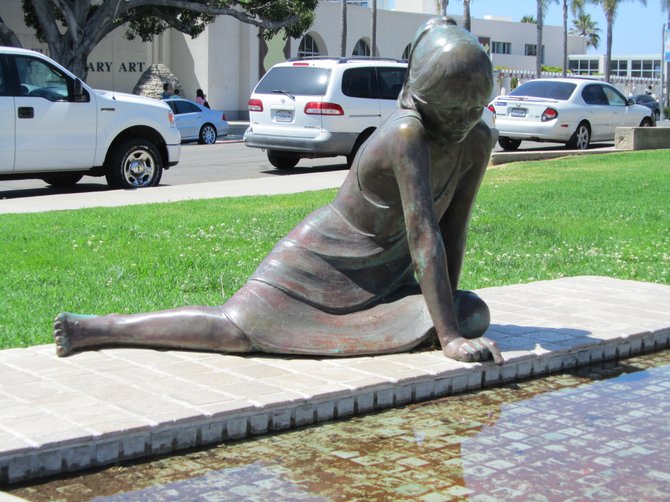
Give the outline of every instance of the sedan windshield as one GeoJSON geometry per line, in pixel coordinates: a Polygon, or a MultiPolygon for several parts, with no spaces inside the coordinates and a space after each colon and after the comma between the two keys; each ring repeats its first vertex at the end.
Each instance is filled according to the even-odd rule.
{"type": "Polygon", "coordinates": [[[569,99],[576,87],[575,83],[552,81],[528,81],[510,92],[510,96],[526,96],[551,99],[560,100],[564,101],[569,99]]]}

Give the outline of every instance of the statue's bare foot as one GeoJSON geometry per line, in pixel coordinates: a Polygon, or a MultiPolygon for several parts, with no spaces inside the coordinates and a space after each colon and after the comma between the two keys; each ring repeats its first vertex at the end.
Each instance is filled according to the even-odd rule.
{"type": "Polygon", "coordinates": [[[80,321],[94,317],[90,315],[81,315],[69,313],[61,313],[54,319],[54,337],[56,345],[56,352],[59,357],[64,357],[70,355],[74,349],[73,342],[81,333],[80,321]]]}

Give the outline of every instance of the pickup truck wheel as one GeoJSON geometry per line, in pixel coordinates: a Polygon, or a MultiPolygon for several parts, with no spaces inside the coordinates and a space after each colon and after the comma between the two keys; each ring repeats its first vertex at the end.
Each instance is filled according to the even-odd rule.
{"type": "Polygon", "coordinates": [[[211,124],[206,124],[202,126],[202,127],[199,133],[199,144],[215,144],[217,137],[217,132],[215,127],[211,124]]]}
{"type": "Polygon", "coordinates": [[[267,155],[269,162],[275,167],[279,169],[290,169],[295,167],[299,161],[299,155],[287,152],[280,152],[276,151],[268,150],[267,155]]]}
{"type": "Polygon", "coordinates": [[[115,188],[138,188],[155,186],[159,184],[163,171],[162,159],[156,148],[150,141],[143,139],[130,139],[120,143],[110,155],[106,165],[106,178],[109,185],[115,188]]]}
{"type": "Polygon", "coordinates": [[[48,184],[55,187],[67,187],[72,186],[82,179],[83,174],[64,174],[60,175],[54,175],[42,178],[43,181],[48,184]]]}

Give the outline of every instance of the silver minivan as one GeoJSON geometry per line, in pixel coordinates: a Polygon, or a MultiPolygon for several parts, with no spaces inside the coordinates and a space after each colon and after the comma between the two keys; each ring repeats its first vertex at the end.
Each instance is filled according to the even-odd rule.
{"type": "Polygon", "coordinates": [[[280,169],[294,168],[301,158],[330,157],[344,155],[350,165],[360,146],[384,120],[397,109],[397,100],[407,72],[407,62],[402,60],[362,57],[337,58],[329,57],[292,59],[273,66],[258,83],[248,102],[250,123],[244,138],[246,146],[265,149],[271,164],[280,169]]]}

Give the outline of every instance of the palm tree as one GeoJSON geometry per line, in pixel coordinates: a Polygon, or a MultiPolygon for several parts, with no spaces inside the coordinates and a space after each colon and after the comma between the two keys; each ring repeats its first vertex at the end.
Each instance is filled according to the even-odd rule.
{"type": "Polygon", "coordinates": [[[372,0],[371,3],[371,45],[370,49],[372,58],[373,57],[377,56],[376,43],[377,19],[377,4],[376,0],[372,0]]]}
{"type": "Polygon", "coordinates": [[[340,49],[340,56],[345,58],[346,54],[346,50],[347,28],[347,0],[341,0],[341,26],[340,49]]]}
{"type": "MultiPolygon", "coordinates": [[[[670,63],[666,63],[665,80],[666,78],[665,87],[666,85],[665,96],[665,106],[670,106],[670,63]]],[[[670,30],[670,0],[661,0],[661,7],[662,11],[667,12],[668,16],[666,27],[666,29],[670,30]]],[[[661,64],[663,64],[663,58],[664,54],[662,54],[661,60],[661,64]]],[[[670,117],[665,117],[666,119],[670,117]]]]}
{"type": "Polygon", "coordinates": [[[530,15],[524,15],[520,20],[521,23],[532,24],[536,24],[536,20],[534,16],[530,15]]]}
{"type": "MultiPolygon", "coordinates": [[[[612,34],[614,21],[616,17],[618,5],[624,0],[589,0],[592,4],[601,5],[607,22],[607,32],[606,49],[604,73],[606,82],[610,82],[610,74],[611,70],[610,67],[612,48],[612,34]]],[[[639,0],[642,4],[646,6],[646,0],[639,0]]]]}
{"type": "Polygon", "coordinates": [[[589,47],[598,48],[600,41],[600,30],[598,27],[598,23],[591,18],[590,14],[580,12],[577,17],[578,18],[572,20],[573,27],[570,31],[571,35],[585,36],[587,40],[586,43],[587,48],[589,47]]]}
{"type": "Polygon", "coordinates": [[[471,31],[471,23],[470,6],[471,0],[463,0],[463,6],[464,10],[463,19],[463,28],[468,31],[471,31]]]}
{"type": "Polygon", "coordinates": [[[449,2],[449,0],[437,0],[437,4],[438,14],[442,16],[446,16],[447,14],[447,10],[449,2]]]}
{"type": "Polygon", "coordinates": [[[537,23],[537,33],[536,56],[536,78],[541,78],[542,58],[543,52],[542,47],[544,14],[550,4],[559,1],[557,0],[537,0],[537,13],[536,17],[537,23]]]}
{"type": "Polygon", "coordinates": [[[562,0],[563,16],[563,66],[562,75],[565,79],[567,75],[568,59],[568,42],[567,44],[568,36],[568,8],[572,11],[573,17],[584,8],[584,0],[562,0]]]}

